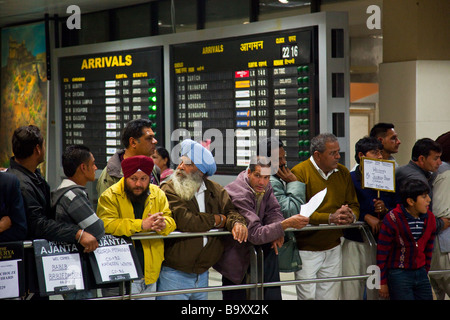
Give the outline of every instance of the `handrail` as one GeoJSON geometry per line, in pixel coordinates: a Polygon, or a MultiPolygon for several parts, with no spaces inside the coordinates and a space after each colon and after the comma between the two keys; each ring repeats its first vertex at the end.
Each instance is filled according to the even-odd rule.
{"type": "MultiPolygon", "coordinates": [[[[321,278],[297,280],[287,280],[275,282],[264,283],[263,271],[264,260],[261,248],[255,249],[255,246],[250,246],[250,283],[246,284],[225,286],[214,286],[210,287],[185,289],[138,294],[131,294],[118,296],[94,298],[88,300],[122,300],[178,294],[202,292],[208,292],[223,291],[241,289],[250,289],[250,298],[253,300],[264,300],[264,288],[269,287],[283,286],[301,284],[328,282],[359,280],[365,280],[369,278],[370,274],[362,275],[344,276],[325,278],[321,278]]],[[[218,236],[231,235],[231,232],[220,229],[214,229],[206,232],[183,232],[175,231],[167,235],[161,235],[154,232],[144,232],[135,234],[131,236],[131,240],[141,240],[179,238],[207,236],[218,236]]],[[[365,240],[373,251],[376,249],[376,242],[366,223],[360,221],[347,225],[330,225],[326,224],[322,225],[308,225],[301,229],[289,228],[284,231],[302,232],[317,230],[347,229],[358,228],[361,230],[365,240]]],[[[428,275],[437,275],[449,273],[450,270],[431,270],[428,275]]],[[[33,241],[26,240],[22,242],[25,249],[33,247],[33,241]]],[[[373,264],[377,262],[372,260],[373,264]]]]}

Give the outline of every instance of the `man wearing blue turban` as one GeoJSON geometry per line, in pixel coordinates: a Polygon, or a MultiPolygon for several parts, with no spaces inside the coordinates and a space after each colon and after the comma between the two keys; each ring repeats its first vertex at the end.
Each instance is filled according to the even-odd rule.
{"type": "MultiPolygon", "coordinates": [[[[181,162],[169,180],[163,182],[160,187],[166,194],[173,217],[177,225],[177,230],[183,232],[206,232],[215,228],[224,228],[231,232],[236,241],[242,242],[247,240],[247,229],[245,219],[236,211],[226,190],[217,183],[206,178],[216,173],[216,164],[213,156],[210,151],[195,141],[188,139],[181,142],[181,162]]],[[[193,237],[165,239],[165,256],[158,282],[158,291],[164,291],[204,287],[208,286],[208,271],[221,257],[224,249],[221,239],[217,237],[200,236],[193,237]]],[[[156,299],[188,300],[186,299],[207,300],[207,292],[161,296],[156,299]]]]}
{"type": "Polygon", "coordinates": [[[181,155],[188,158],[204,175],[211,176],[216,172],[216,164],[212,153],[200,144],[190,139],[185,139],[181,144],[181,155]]]}

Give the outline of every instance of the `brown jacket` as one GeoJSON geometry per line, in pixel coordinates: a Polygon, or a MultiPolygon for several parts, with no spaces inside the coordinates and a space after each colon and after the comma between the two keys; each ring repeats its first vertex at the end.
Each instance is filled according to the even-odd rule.
{"type": "MultiPolygon", "coordinates": [[[[183,200],[175,193],[172,180],[162,183],[161,188],[166,194],[172,214],[177,226],[177,230],[183,232],[205,232],[214,228],[215,221],[214,214],[222,214],[227,217],[226,230],[231,231],[236,221],[246,225],[246,221],[237,211],[232,203],[227,191],[217,183],[205,178],[205,183],[207,190],[205,190],[205,206],[206,212],[199,212],[199,208],[195,197],[187,202],[183,200]]],[[[165,239],[165,258],[164,265],[183,272],[200,274],[206,271],[217,262],[222,255],[223,251],[222,239],[218,236],[209,236],[206,246],[203,248],[203,237],[192,237],[165,239]]]]}

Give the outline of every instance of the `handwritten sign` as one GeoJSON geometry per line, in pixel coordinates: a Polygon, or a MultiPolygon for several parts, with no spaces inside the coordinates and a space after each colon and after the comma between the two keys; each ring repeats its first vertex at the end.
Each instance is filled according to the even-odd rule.
{"type": "Polygon", "coordinates": [[[38,279],[40,291],[42,295],[60,294],[70,292],[84,290],[85,288],[80,254],[76,244],[69,244],[61,242],[54,242],[40,239],[32,241],[35,254],[38,274],[38,279]]]}
{"type": "Polygon", "coordinates": [[[25,295],[25,290],[24,286],[25,280],[23,259],[24,255],[23,243],[20,241],[16,242],[0,243],[0,299],[11,298],[15,298],[25,295]]]}
{"type": "Polygon", "coordinates": [[[90,254],[90,258],[95,278],[97,284],[104,283],[127,281],[142,278],[142,273],[141,268],[134,248],[131,241],[123,238],[115,237],[111,235],[106,235],[99,240],[99,247],[94,252],[90,254]]]}
{"type": "Polygon", "coordinates": [[[394,161],[375,159],[362,157],[361,159],[362,173],[362,187],[375,189],[380,191],[395,192],[395,163],[394,161]]]}

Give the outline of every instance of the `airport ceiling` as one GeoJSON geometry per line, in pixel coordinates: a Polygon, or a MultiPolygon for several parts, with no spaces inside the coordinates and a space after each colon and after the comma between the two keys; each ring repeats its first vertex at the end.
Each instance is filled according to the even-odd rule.
{"type": "MultiPolygon", "coordinates": [[[[66,12],[68,7],[74,4],[79,6],[82,14],[110,9],[135,5],[158,0],[0,0],[0,28],[7,26],[22,24],[43,20],[47,12],[50,16],[57,15],[60,17],[68,17],[71,13],[66,12]]],[[[382,0],[321,0],[321,9],[328,11],[349,11],[349,23],[351,36],[371,36],[381,33],[376,30],[368,30],[365,26],[365,22],[367,18],[366,9],[368,5],[375,4],[382,5],[382,0]]],[[[309,4],[310,0],[262,0],[261,3],[267,6],[299,6],[309,4]]],[[[196,0],[186,0],[190,2],[196,0]]]]}
{"type": "Polygon", "coordinates": [[[121,7],[134,5],[149,2],[149,0],[0,0],[0,27],[30,22],[44,19],[43,18],[47,12],[51,17],[56,14],[62,17],[68,16],[71,14],[66,12],[69,5],[79,5],[82,14],[92,12],[121,7]]]}

